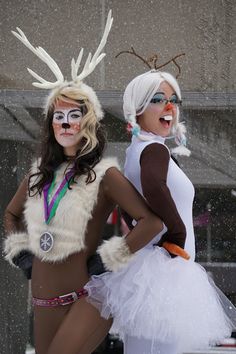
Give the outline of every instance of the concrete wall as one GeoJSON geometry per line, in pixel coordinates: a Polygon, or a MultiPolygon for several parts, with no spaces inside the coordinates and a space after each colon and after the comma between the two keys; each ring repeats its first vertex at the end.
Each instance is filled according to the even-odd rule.
{"type": "MultiPolygon", "coordinates": [[[[5,354],[24,354],[28,338],[29,328],[29,319],[27,311],[28,287],[28,283],[22,272],[13,268],[0,256],[0,291],[1,295],[0,308],[1,317],[0,324],[0,353],[5,354]]],[[[0,147],[1,164],[0,173],[0,201],[0,218],[2,221],[5,208],[9,201],[14,194],[17,187],[25,172],[27,163],[27,156],[29,156],[29,151],[24,145],[5,140],[0,140],[0,147]],[[22,166],[19,168],[16,166],[22,166]]],[[[2,247],[4,235],[2,223],[0,221],[0,243],[2,247]]]]}
{"type": "MultiPolygon", "coordinates": [[[[107,90],[112,89],[123,90],[128,81],[133,77],[147,69],[135,56],[125,55],[115,59],[115,55],[122,50],[128,50],[132,45],[139,54],[147,58],[155,53],[159,54],[159,64],[184,51],[187,55],[179,60],[182,70],[180,81],[183,90],[187,91],[216,92],[235,92],[236,86],[236,52],[235,48],[236,36],[236,0],[104,0],[11,0],[0,0],[1,13],[0,17],[1,45],[0,60],[1,64],[0,79],[0,88],[12,88],[27,89],[31,88],[31,77],[26,70],[26,65],[51,80],[53,76],[43,63],[42,63],[9,32],[17,26],[21,28],[35,46],[41,45],[56,59],[66,76],[70,79],[70,61],[73,56],[77,56],[81,47],[85,48],[85,58],[90,50],[94,52],[102,35],[107,13],[110,7],[113,11],[114,23],[106,48],[107,56],[87,81],[97,89],[107,90]]],[[[175,67],[171,63],[166,69],[175,73],[175,67]]]]}

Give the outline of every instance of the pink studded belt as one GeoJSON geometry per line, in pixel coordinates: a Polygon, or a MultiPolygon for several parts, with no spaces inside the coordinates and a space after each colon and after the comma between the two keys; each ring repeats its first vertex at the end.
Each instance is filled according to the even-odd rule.
{"type": "Polygon", "coordinates": [[[60,306],[68,305],[83,297],[88,295],[87,289],[86,291],[83,287],[82,289],[63,295],[54,298],[48,299],[41,299],[33,297],[32,302],[34,306],[52,307],[62,305],[60,306]]]}

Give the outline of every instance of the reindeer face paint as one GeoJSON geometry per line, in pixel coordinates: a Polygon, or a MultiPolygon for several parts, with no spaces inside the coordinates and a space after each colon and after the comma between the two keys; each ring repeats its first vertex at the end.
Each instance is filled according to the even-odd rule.
{"type": "Polygon", "coordinates": [[[65,155],[75,155],[78,147],[79,141],[80,123],[83,117],[82,109],[79,105],[62,101],[60,101],[55,105],[52,122],[55,138],[60,145],[64,147],[65,155]]]}

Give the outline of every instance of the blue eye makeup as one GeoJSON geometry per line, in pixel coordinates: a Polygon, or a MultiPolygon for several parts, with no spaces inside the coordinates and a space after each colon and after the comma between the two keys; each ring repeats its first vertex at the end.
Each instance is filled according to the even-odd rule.
{"type": "Polygon", "coordinates": [[[181,105],[182,101],[180,100],[179,99],[176,94],[174,94],[168,99],[166,98],[164,93],[156,93],[151,100],[150,103],[159,104],[167,104],[169,102],[173,104],[174,105],[181,105]]]}
{"type": "Polygon", "coordinates": [[[170,99],[169,100],[170,103],[175,104],[180,104],[181,102],[176,95],[172,95],[170,99]]]}
{"type": "Polygon", "coordinates": [[[166,100],[164,94],[158,93],[154,95],[150,102],[153,103],[164,103],[166,100]]]}

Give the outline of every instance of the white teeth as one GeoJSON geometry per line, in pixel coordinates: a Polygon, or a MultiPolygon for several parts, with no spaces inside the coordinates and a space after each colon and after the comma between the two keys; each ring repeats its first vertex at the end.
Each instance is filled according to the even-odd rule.
{"type": "Polygon", "coordinates": [[[165,115],[167,116],[160,117],[167,121],[170,121],[174,118],[170,115],[165,115]]]}

